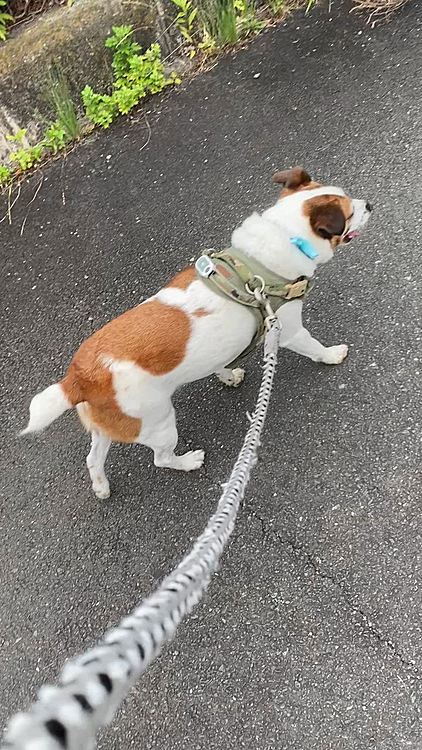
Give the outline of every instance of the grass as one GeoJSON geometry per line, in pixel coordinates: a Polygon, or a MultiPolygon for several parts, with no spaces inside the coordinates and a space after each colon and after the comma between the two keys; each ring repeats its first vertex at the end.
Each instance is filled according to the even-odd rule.
{"type": "Polygon", "coordinates": [[[198,17],[208,37],[214,40],[217,47],[223,47],[232,44],[236,44],[239,39],[239,34],[237,20],[237,15],[234,0],[201,0],[198,4],[198,17]]]}
{"type": "Polygon", "coordinates": [[[50,69],[47,76],[48,90],[48,98],[56,114],[57,122],[58,126],[64,131],[67,141],[77,140],[81,134],[81,130],[77,115],[76,108],[72,99],[67,81],[62,71],[58,66],[53,64],[50,69]]]}
{"type": "Polygon", "coordinates": [[[279,16],[285,11],[285,1],[283,0],[268,0],[268,6],[272,15],[277,18],[279,16]]]}

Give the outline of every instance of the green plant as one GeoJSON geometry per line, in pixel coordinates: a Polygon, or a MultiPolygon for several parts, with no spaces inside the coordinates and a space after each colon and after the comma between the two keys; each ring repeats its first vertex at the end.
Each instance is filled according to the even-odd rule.
{"type": "Polygon", "coordinates": [[[234,0],[234,4],[238,17],[238,23],[239,35],[242,37],[258,34],[265,27],[265,22],[257,18],[256,7],[254,0],[234,0]]]}
{"type": "Polygon", "coordinates": [[[41,160],[44,150],[44,143],[40,143],[33,146],[22,147],[11,153],[9,156],[10,161],[16,161],[21,171],[25,171],[29,169],[41,160]]]}
{"type": "Polygon", "coordinates": [[[215,40],[216,46],[221,47],[235,43],[239,40],[236,9],[235,10],[234,0],[203,0],[199,12],[199,16],[208,38],[215,40]]]}
{"type": "Polygon", "coordinates": [[[54,63],[50,68],[47,75],[48,89],[48,97],[57,115],[57,122],[60,128],[64,131],[67,141],[72,141],[80,138],[81,130],[77,115],[76,109],[72,99],[67,81],[61,69],[54,63]]]}
{"type": "Polygon", "coordinates": [[[11,180],[12,176],[12,170],[8,167],[5,165],[0,164],[0,187],[4,186],[5,185],[11,180]]]}
{"type": "Polygon", "coordinates": [[[211,55],[216,52],[217,47],[216,40],[210,36],[206,28],[203,28],[202,41],[198,44],[198,48],[207,55],[211,55]]]}
{"type": "Polygon", "coordinates": [[[141,55],[139,46],[133,39],[133,30],[131,26],[113,27],[112,34],[105,42],[106,47],[113,50],[113,85],[111,94],[100,94],[93,91],[92,87],[86,85],[81,93],[86,115],[92,122],[107,128],[119,113],[126,114],[143,98],[148,94],[153,94],[162,91],[164,86],[181,81],[173,73],[169,78],[165,77],[163,64],[161,60],[161,50],[159,44],[154,44],[141,55]]]}
{"type": "Polygon", "coordinates": [[[107,128],[118,114],[118,109],[117,104],[112,96],[105,94],[101,94],[95,93],[91,87],[87,85],[82,91],[81,95],[85,110],[85,114],[90,121],[95,124],[107,128]]]}
{"type": "Polygon", "coordinates": [[[193,43],[194,22],[197,16],[198,8],[193,6],[192,0],[172,0],[173,3],[179,10],[175,20],[176,25],[179,31],[186,40],[191,44],[193,43]]]}
{"type": "Polygon", "coordinates": [[[305,12],[308,13],[316,3],[318,1],[316,0],[308,0],[306,7],[306,8],[305,12]]]}
{"type": "Polygon", "coordinates": [[[7,12],[2,11],[1,9],[7,6],[7,0],[0,0],[0,41],[5,41],[7,34],[7,24],[14,20],[13,16],[7,12]]]}
{"type": "Polygon", "coordinates": [[[22,145],[23,145],[24,140],[27,132],[26,128],[23,128],[18,130],[15,134],[11,135],[11,134],[6,135],[6,139],[10,142],[18,143],[22,145]]]}
{"type": "Polygon", "coordinates": [[[50,150],[55,155],[59,150],[63,149],[68,141],[67,135],[64,129],[60,124],[59,121],[57,121],[50,124],[45,133],[44,137],[43,142],[46,148],[50,150]]]}
{"type": "Polygon", "coordinates": [[[165,78],[164,71],[164,67],[161,61],[161,50],[159,44],[155,43],[150,46],[144,54],[134,56],[130,59],[128,69],[125,75],[116,79],[115,84],[116,89],[120,89],[129,87],[137,91],[138,96],[138,100],[144,97],[148,93],[155,94],[162,90],[169,81],[165,78]]]}
{"type": "Polygon", "coordinates": [[[112,67],[115,80],[123,79],[126,75],[130,67],[131,61],[141,53],[141,47],[133,38],[133,28],[131,24],[112,27],[112,34],[105,41],[105,47],[113,51],[112,67]]]}
{"type": "Polygon", "coordinates": [[[269,8],[272,14],[272,15],[277,16],[281,14],[284,9],[285,5],[285,4],[284,0],[268,0],[268,2],[269,8]]]}

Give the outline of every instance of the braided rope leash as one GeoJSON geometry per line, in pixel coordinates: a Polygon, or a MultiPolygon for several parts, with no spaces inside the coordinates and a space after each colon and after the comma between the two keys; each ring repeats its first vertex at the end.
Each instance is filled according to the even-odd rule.
{"type": "Polygon", "coordinates": [[[268,317],[264,351],[263,375],[254,413],[237,460],[219,501],[217,509],[190,552],[170,575],[166,577],[156,591],[141,604],[130,616],[123,619],[118,627],[107,632],[100,644],[73,660],[66,663],[62,671],[58,686],[45,686],[40,689],[37,700],[26,713],[17,713],[9,722],[1,750],[90,750],[94,748],[97,730],[109,723],[130,689],[155,657],[159,654],[164,643],[171,640],[179,623],[201,599],[219,562],[223,550],[233,530],[238,510],[255,463],[271,394],[276,365],[280,329],[277,319],[273,315],[268,317]]]}

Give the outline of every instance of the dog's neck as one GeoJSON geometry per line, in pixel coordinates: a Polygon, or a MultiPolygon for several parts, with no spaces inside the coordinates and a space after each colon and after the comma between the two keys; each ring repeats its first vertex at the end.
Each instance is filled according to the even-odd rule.
{"type": "Polygon", "coordinates": [[[232,233],[232,246],[255,258],[270,270],[284,278],[292,280],[302,276],[312,277],[318,264],[325,263],[332,258],[333,252],[328,241],[318,237],[310,231],[309,223],[304,217],[302,219],[288,211],[280,201],[260,215],[256,213],[249,217],[232,233]],[[309,258],[297,247],[290,241],[290,237],[300,237],[310,242],[318,254],[317,258],[313,260],[309,258]]]}

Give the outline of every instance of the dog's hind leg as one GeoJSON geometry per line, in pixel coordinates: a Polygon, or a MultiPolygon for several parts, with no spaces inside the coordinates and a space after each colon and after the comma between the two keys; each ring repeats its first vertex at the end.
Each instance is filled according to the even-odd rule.
{"type": "Polygon", "coordinates": [[[198,469],[202,466],[204,459],[204,450],[189,451],[182,455],[178,456],[174,453],[178,440],[178,435],[176,425],[175,412],[171,401],[166,407],[161,410],[162,416],[157,418],[157,414],[151,414],[150,418],[143,417],[141,433],[137,441],[138,442],[151,448],[154,452],[154,462],[155,466],[185,471],[190,471],[198,469]]]}
{"type": "Polygon", "coordinates": [[[92,488],[98,499],[107,499],[110,495],[110,490],[109,483],[104,470],[104,465],[111,442],[110,438],[103,433],[94,429],[91,434],[91,448],[86,460],[88,469],[92,483],[92,488]]]}

